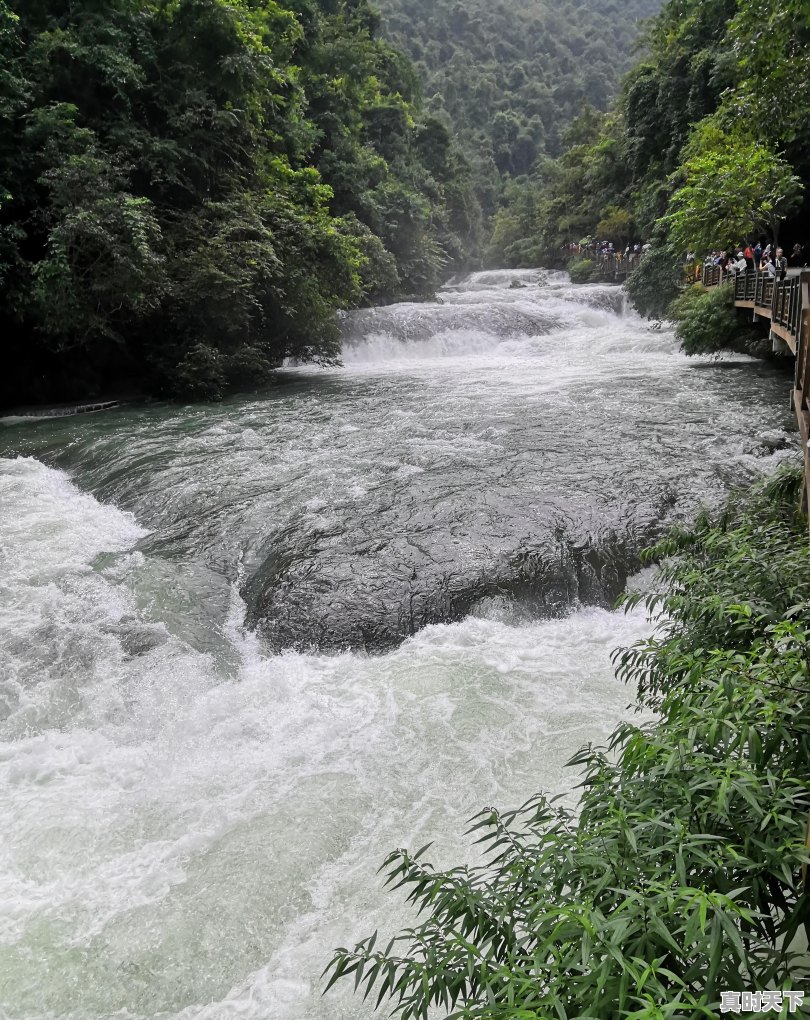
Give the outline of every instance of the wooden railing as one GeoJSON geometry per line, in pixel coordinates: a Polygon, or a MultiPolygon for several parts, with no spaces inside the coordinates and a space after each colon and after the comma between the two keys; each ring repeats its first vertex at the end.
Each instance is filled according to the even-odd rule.
{"type": "Polygon", "coordinates": [[[802,318],[802,296],[801,277],[794,277],[788,280],[781,281],[775,286],[772,301],[772,322],[783,327],[798,341],[801,334],[802,318]]]}
{"type": "Polygon", "coordinates": [[[805,468],[805,482],[803,506],[806,511],[810,503],[810,284],[810,273],[802,273],[799,279],[799,298],[801,323],[797,351],[794,390],[794,406],[801,434],[805,468]]]}
{"type": "Polygon", "coordinates": [[[594,263],[594,270],[591,278],[595,281],[613,282],[624,281],[638,266],[643,257],[643,252],[632,252],[626,255],[622,252],[615,252],[611,254],[605,254],[599,249],[595,250],[587,248],[565,248],[567,254],[564,258],[564,262],[573,259],[577,261],[582,260],[594,263]]]}
{"type": "Polygon", "coordinates": [[[775,344],[780,341],[796,356],[793,401],[801,436],[805,468],[805,483],[803,491],[803,507],[806,511],[810,502],[810,272],[805,271],[781,280],[768,273],[751,271],[734,274],[725,274],[719,266],[703,266],[701,279],[704,287],[713,288],[723,284],[733,287],[734,302],[737,307],[751,309],[755,320],[770,319],[770,332],[775,344]]]}
{"type": "Polygon", "coordinates": [[[789,345],[794,355],[801,335],[803,319],[802,281],[807,274],[779,279],[766,272],[724,273],[720,267],[704,266],[702,272],[703,287],[712,288],[726,282],[733,288],[734,302],[737,307],[753,309],[756,317],[770,319],[773,333],[789,345]]]}
{"type": "Polygon", "coordinates": [[[602,278],[606,280],[616,280],[623,279],[627,276],[638,266],[641,256],[639,253],[633,253],[626,257],[613,255],[600,257],[599,260],[602,278]]]}

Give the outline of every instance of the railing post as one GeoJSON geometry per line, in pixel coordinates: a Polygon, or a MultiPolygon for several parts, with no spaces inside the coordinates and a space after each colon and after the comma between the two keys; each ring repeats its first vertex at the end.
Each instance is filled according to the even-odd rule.
{"type": "Polygon", "coordinates": [[[788,328],[798,343],[799,326],[797,314],[797,310],[800,304],[800,280],[791,281],[789,293],[788,328]]]}
{"type": "Polygon", "coordinates": [[[797,355],[796,360],[796,389],[802,390],[802,404],[806,401],[808,382],[807,373],[808,357],[810,357],[810,272],[804,271],[800,274],[798,283],[799,297],[799,328],[796,340],[797,355]]]}
{"type": "Polygon", "coordinates": [[[810,494],[810,433],[808,409],[808,390],[810,386],[810,272],[802,270],[796,282],[797,300],[799,306],[798,319],[798,331],[796,337],[796,363],[794,400],[800,433],[802,440],[805,477],[802,495],[802,510],[806,512],[808,507],[808,494],[810,494]]]}

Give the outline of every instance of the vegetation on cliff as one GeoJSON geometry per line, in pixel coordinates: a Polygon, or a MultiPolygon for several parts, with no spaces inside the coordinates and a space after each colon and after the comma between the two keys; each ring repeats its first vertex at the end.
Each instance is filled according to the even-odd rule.
{"type": "Polygon", "coordinates": [[[412,59],[422,80],[428,110],[453,130],[473,166],[478,193],[486,213],[494,212],[511,180],[532,172],[540,158],[559,155],[566,130],[585,105],[605,111],[615,97],[621,75],[631,67],[640,21],[660,10],[661,0],[590,0],[586,5],[572,0],[547,3],[542,0],[376,0],[383,16],[382,32],[412,59]]]}
{"type": "Polygon", "coordinates": [[[230,385],[260,380],[284,358],[331,359],[339,352],[334,310],[362,302],[433,291],[446,267],[462,259],[481,228],[465,167],[442,123],[422,113],[417,78],[406,60],[377,36],[378,17],[365,0],[73,0],[0,0],[0,275],[4,296],[0,319],[6,361],[0,404],[81,395],[137,380],[152,390],[210,397],[230,385]]]}
{"type": "Polygon", "coordinates": [[[675,322],[675,332],[683,350],[687,355],[712,354],[730,350],[758,357],[770,357],[772,347],[767,334],[746,319],[745,315],[735,308],[733,292],[730,287],[722,287],[707,292],[699,285],[694,285],[683,290],[667,309],[667,316],[675,322]]]}
{"type": "Polygon", "coordinates": [[[559,255],[560,246],[593,234],[619,241],[630,236],[650,241],[668,256],[657,264],[665,277],[688,250],[736,244],[745,236],[773,237],[785,216],[791,216],[785,241],[806,243],[810,234],[810,206],[798,204],[810,181],[810,95],[800,84],[810,76],[810,7],[802,0],[772,6],[755,0],[670,0],[646,29],[646,56],[627,74],[615,107],[606,113],[585,112],[564,141],[564,153],[555,163],[541,163],[515,187],[496,219],[490,257],[513,264],[541,263],[559,255]]]}
{"type": "Polygon", "coordinates": [[[576,815],[539,795],[515,812],[486,808],[472,828],[486,851],[486,864],[442,872],[432,869],[422,852],[395,851],[385,864],[391,886],[404,891],[423,919],[381,949],[373,936],[352,950],[340,949],[329,968],[331,982],[347,977],[404,1020],[427,1017],[432,1006],[442,1015],[483,1020],[540,1020],[548,1017],[645,1018],[718,1015],[721,993],[765,989],[801,989],[810,971],[799,933],[810,923],[803,871],[810,857],[805,838],[810,802],[810,588],[806,523],[796,513],[800,475],[788,471],[713,517],[705,513],[690,530],[675,532],[648,555],[665,559],[654,594],[627,596],[626,606],[645,604],[657,626],[650,640],[615,655],[617,674],[636,686],[640,705],[656,714],[656,721],[620,725],[607,748],[585,747],[570,763],[584,773],[580,811],[576,815]]]}

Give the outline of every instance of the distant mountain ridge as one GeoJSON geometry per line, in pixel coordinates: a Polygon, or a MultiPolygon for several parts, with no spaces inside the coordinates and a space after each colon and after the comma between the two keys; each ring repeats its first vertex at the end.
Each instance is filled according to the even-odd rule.
{"type": "Polygon", "coordinates": [[[499,178],[528,173],[539,155],[558,156],[564,130],[588,103],[604,111],[615,96],[621,76],[634,64],[634,51],[644,19],[659,12],[663,0],[565,0],[552,4],[542,0],[376,0],[382,15],[382,33],[413,60],[422,79],[426,106],[432,114],[447,118],[475,165],[486,206],[487,183],[496,191],[499,178]]]}

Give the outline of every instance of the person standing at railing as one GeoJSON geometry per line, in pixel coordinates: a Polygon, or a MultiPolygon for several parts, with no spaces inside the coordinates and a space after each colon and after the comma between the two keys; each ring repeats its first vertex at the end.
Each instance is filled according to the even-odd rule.
{"type": "Polygon", "coordinates": [[[798,241],[794,246],[790,258],[791,264],[796,267],[804,267],[807,263],[803,247],[798,241]]]}
{"type": "Polygon", "coordinates": [[[788,261],[781,248],[777,248],[774,262],[775,268],[775,274],[780,280],[784,280],[786,278],[787,274],[788,261]]]}
{"type": "Polygon", "coordinates": [[[729,264],[728,270],[735,275],[740,274],[746,271],[748,267],[748,263],[743,251],[741,250],[737,252],[736,259],[729,264]]]}
{"type": "Polygon", "coordinates": [[[747,242],[743,252],[747,270],[750,271],[755,270],[754,251],[749,241],[747,242]]]}

